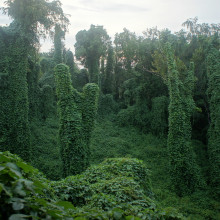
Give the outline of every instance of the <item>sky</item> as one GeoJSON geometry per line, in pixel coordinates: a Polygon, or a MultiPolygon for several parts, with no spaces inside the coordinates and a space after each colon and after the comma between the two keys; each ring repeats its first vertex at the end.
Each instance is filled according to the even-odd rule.
{"type": "MultiPolygon", "coordinates": [[[[67,49],[74,51],[75,35],[81,30],[88,30],[91,24],[98,25],[103,25],[113,40],[115,33],[119,33],[123,32],[123,28],[126,28],[132,32],[134,32],[138,35],[141,35],[147,28],[156,27],[159,29],[169,28],[172,32],[178,31],[183,28],[181,24],[189,18],[193,18],[197,16],[199,23],[220,23],[220,0],[61,0],[62,6],[64,13],[69,14],[70,24],[69,31],[66,35],[65,44],[67,49]]],[[[52,42],[48,40],[42,43],[41,51],[48,51],[52,46],[52,42]]],[[[10,20],[0,12],[0,25],[5,25],[10,23],[10,20]]],[[[0,8],[4,5],[4,0],[0,0],[0,8]]]]}

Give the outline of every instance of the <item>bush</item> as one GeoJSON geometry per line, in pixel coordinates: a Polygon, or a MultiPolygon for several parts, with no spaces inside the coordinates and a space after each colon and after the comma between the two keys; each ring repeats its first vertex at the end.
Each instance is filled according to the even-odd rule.
{"type": "MultiPolygon", "coordinates": [[[[142,219],[167,219],[167,212],[163,212],[156,208],[155,202],[153,200],[153,195],[150,184],[149,173],[142,161],[136,159],[126,158],[118,158],[116,159],[107,159],[99,165],[88,168],[82,175],[72,176],[58,182],[52,182],[51,186],[55,191],[56,195],[61,198],[74,204],[74,206],[81,207],[81,212],[86,212],[86,210],[92,210],[96,209],[100,212],[101,211],[108,213],[114,213],[116,209],[120,218],[112,218],[115,219],[122,219],[123,216],[138,216],[142,219]]],[[[175,214],[169,210],[172,214],[168,217],[171,219],[173,214],[173,219],[181,219],[181,214],[175,214]]]]}

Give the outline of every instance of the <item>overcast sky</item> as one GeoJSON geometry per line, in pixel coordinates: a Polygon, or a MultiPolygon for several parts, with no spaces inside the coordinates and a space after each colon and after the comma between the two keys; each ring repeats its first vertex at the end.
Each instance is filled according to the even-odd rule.
{"type": "MultiPolygon", "coordinates": [[[[189,18],[193,18],[197,16],[199,19],[199,23],[220,23],[220,0],[61,0],[63,9],[65,13],[71,15],[69,18],[71,23],[69,29],[69,33],[67,33],[65,43],[67,48],[69,48],[73,50],[75,41],[75,36],[77,32],[84,29],[88,30],[91,24],[98,25],[103,25],[109,35],[113,38],[116,32],[121,33],[124,27],[139,35],[148,28],[157,26],[160,29],[168,28],[172,31],[178,31],[182,28],[181,24],[189,18]]],[[[0,25],[10,24],[10,22],[6,16],[0,14],[0,25]]],[[[52,46],[48,41],[42,44],[42,51],[46,51],[52,46]]],[[[0,0],[0,7],[3,6],[4,0],[0,0]]]]}

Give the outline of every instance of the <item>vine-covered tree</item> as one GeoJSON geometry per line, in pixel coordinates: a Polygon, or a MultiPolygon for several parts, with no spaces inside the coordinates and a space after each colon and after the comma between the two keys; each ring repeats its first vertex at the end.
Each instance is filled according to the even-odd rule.
{"type": "Polygon", "coordinates": [[[89,158],[90,152],[89,148],[91,133],[93,129],[95,116],[97,108],[98,90],[98,86],[95,84],[87,84],[84,88],[82,94],[77,92],[72,86],[68,65],[60,64],[55,67],[56,92],[57,90],[60,123],[59,136],[59,141],[61,148],[61,156],[63,163],[63,177],[80,173],[88,167],[89,163],[89,158]]]}
{"type": "Polygon", "coordinates": [[[170,167],[170,174],[173,185],[177,194],[182,195],[191,193],[203,185],[203,182],[198,165],[196,164],[195,157],[191,144],[191,124],[190,120],[194,105],[193,104],[192,94],[193,84],[193,72],[192,65],[185,78],[183,83],[180,79],[180,74],[177,69],[176,63],[174,58],[174,54],[169,43],[166,43],[166,52],[168,68],[168,85],[170,101],[169,106],[169,121],[168,144],[168,148],[170,167]]]}
{"type": "Polygon", "coordinates": [[[57,23],[65,30],[68,20],[65,16],[62,10],[60,1],[49,2],[45,0],[34,0],[30,1],[26,0],[9,0],[5,2],[6,6],[2,11],[14,20],[9,27],[1,28],[0,35],[1,48],[4,49],[4,58],[0,65],[1,72],[7,75],[6,80],[7,87],[4,88],[4,94],[7,93],[7,97],[1,97],[3,102],[1,103],[3,114],[7,116],[1,124],[0,131],[2,126],[4,126],[3,132],[1,135],[1,139],[4,145],[3,150],[9,150],[20,155],[27,160],[30,156],[30,143],[29,112],[28,89],[27,79],[28,65],[28,56],[31,50],[39,43],[39,39],[42,35],[44,38],[57,23]],[[5,106],[9,106],[6,110],[5,106]]]}
{"type": "Polygon", "coordinates": [[[208,148],[209,158],[211,169],[211,183],[215,190],[215,195],[219,196],[220,194],[220,53],[217,49],[213,48],[212,48],[207,58],[208,68],[208,88],[207,93],[209,98],[210,112],[210,119],[211,121],[208,133],[208,148]]]}
{"type": "Polygon", "coordinates": [[[65,56],[66,64],[69,68],[70,73],[72,82],[74,87],[76,87],[76,77],[77,79],[76,73],[74,69],[74,56],[71,50],[67,50],[65,56]]]}
{"type": "Polygon", "coordinates": [[[6,116],[3,120],[0,125],[2,143],[3,145],[1,150],[8,150],[12,152],[21,155],[23,158],[28,159],[30,155],[30,131],[28,118],[29,114],[28,89],[27,81],[28,63],[28,49],[25,40],[21,35],[20,31],[15,23],[8,28],[1,28],[0,35],[0,41],[2,45],[4,57],[0,65],[0,70],[6,75],[5,82],[7,85],[2,89],[5,90],[0,93],[1,99],[1,108],[2,114],[6,116]]]}

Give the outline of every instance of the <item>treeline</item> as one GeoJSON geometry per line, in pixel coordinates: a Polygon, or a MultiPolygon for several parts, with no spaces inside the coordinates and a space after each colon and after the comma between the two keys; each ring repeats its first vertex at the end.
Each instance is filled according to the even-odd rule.
{"type": "Polygon", "coordinates": [[[0,135],[1,151],[8,150],[19,155],[24,159],[31,161],[34,150],[31,141],[30,123],[35,120],[42,120],[59,115],[60,123],[59,138],[64,176],[82,172],[89,164],[89,145],[98,101],[99,105],[98,109],[99,117],[111,117],[121,126],[135,126],[145,133],[150,132],[158,136],[168,136],[168,146],[170,174],[176,193],[180,196],[191,193],[198,189],[203,189],[207,184],[212,186],[216,195],[220,194],[220,87],[219,67],[220,51],[219,24],[199,24],[197,18],[190,19],[182,24],[187,28],[173,34],[167,29],[161,31],[156,28],[147,29],[141,37],[126,29],[121,33],[116,33],[113,43],[103,27],[91,25],[90,30],[82,30],[76,34],[75,54],[65,48],[64,38],[68,23],[68,19],[63,12],[59,1],[53,2],[16,0],[18,1],[6,1],[7,8],[3,11],[15,20],[7,27],[0,27],[0,116],[0,135]],[[209,166],[205,179],[201,173],[200,168],[196,163],[194,150],[191,145],[191,138],[201,141],[207,146],[206,155],[209,159],[209,166]],[[39,54],[38,50],[40,37],[49,35],[54,39],[54,48],[48,53],[39,54]],[[82,63],[83,69],[79,69],[74,61],[74,57],[82,63]],[[98,100],[98,86],[100,96],[98,100]]]}

